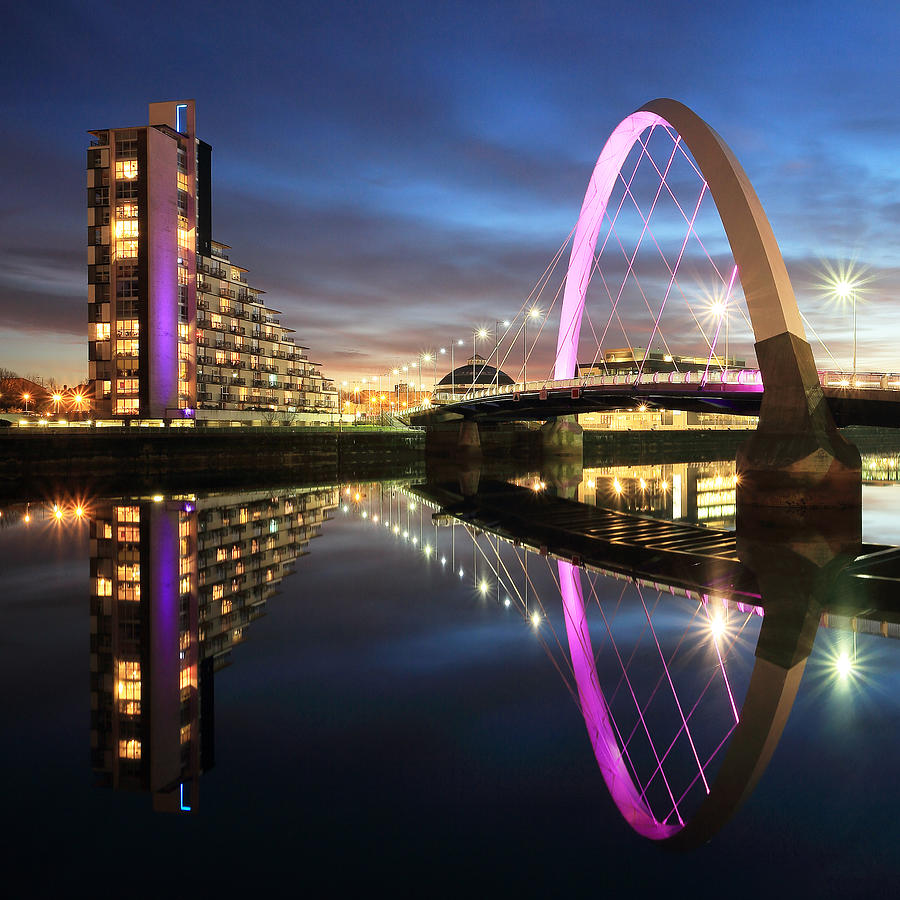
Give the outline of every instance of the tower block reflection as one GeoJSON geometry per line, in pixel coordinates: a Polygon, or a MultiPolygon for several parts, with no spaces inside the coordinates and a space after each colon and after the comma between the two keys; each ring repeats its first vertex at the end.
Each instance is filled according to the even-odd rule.
{"type": "Polygon", "coordinates": [[[233,647],[244,639],[247,625],[264,614],[267,602],[299,556],[307,554],[307,546],[337,503],[337,489],[246,493],[199,498],[189,496],[130,499],[97,504],[91,526],[91,763],[102,785],[152,793],[155,810],[188,812],[197,806],[199,775],[214,765],[214,674],[231,663],[233,647]]]}

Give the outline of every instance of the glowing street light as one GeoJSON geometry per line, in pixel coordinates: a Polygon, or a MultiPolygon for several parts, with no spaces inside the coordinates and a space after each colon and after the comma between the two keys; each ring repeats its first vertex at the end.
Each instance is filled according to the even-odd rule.
{"type": "Polygon", "coordinates": [[[853,662],[849,654],[845,651],[840,654],[835,662],[835,668],[839,677],[846,679],[852,673],[853,667],[853,662]]]}
{"type": "Polygon", "coordinates": [[[838,299],[842,301],[850,300],[852,307],[853,333],[852,356],[852,378],[855,383],[857,367],[857,291],[858,283],[852,280],[842,279],[833,285],[833,295],[838,299]]]}
{"type": "Polygon", "coordinates": [[[824,279],[821,285],[826,296],[843,304],[849,300],[852,305],[853,336],[852,357],[852,373],[854,382],[857,370],[857,307],[858,297],[867,283],[871,280],[863,269],[852,262],[834,265],[826,264],[826,270],[824,279]]]}

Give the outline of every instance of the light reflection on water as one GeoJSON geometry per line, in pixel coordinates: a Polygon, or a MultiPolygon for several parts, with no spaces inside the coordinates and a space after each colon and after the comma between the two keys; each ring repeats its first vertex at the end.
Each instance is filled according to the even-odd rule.
{"type": "MultiPolygon", "coordinates": [[[[571,812],[588,798],[623,842],[622,822],[601,798],[599,775],[583,765],[587,749],[554,561],[461,525],[446,526],[400,485],[354,485],[303,492],[247,492],[225,498],[165,497],[160,501],[84,501],[83,511],[40,503],[3,510],[3,605],[11,673],[27,666],[41,642],[9,638],[48,630],[55,674],[40,685],[65,684],[48,706],[44,690],[6,701],[7,715],[54,715],[67,724],[67,780],[54,776],[43,804],[77,802],[93,822],[163,808],[201,820],[213,843],[219,818],[232,823],[237,815],[269,816],[273,825],[290,821],[271,795],[301,760],[309,772],[300,778],[311,815],[324,823],[314,845],[321,852],[342,840],[360,848],[378,813],[396,839],[416,845],[432,863],[444,855],[414,830],[424,797],[444,811],[455,805],[447,791],[486,790],[494,809],[485,819],[520,838],[509,812],[528,795],[527,776],[509,754],[541,763],[541,779],[560,787],[548,765],[560,751],[543,743],[550,727],[578,765],[580,789],[560,792],[571,812]],[[173,595],[181,612],[174,655],[148,658],[147,671],[173,674],[166,703],[158,681],[135,697],[136,671],[118,672],[124,656],[140,656],[142,633],[156,624],[144,607],[166,581],[153,567],[160,548],[148,543],[159,519],[169,519],[170,559],[178,569],[173,595]],[[143,810],[114,800],[129,793],[154,798],[143,810]],[[333,765],[360,791],[355,803],[342,792],[333,765]],[[113,600],[142,608],[136,616],[112,616],[113,600]],[[428,752],[439,765],[458,767],[443,775],[423,762],[428,752]],[[31,620],[23,602],[37,615],[60,619],[48,625],[31,620]],[[142,717],[155,703],[152,733],[142,717]],[[109,597],[110,625],[103,624],[104,598],[109,597]],[[261,795],[251,786],[256,778],[269,789],[261,795]],[[96,786],[82,791],[92,767],[96,786]],[[410,777],[385,773],[398,764],[410,777]],[[205,697],[204,677],[216,687],[205,697]],[[381,793],[369,782],[385,779],[381,793]]],[[[739,709],[749,680],[761,617],[705,599],[591,572],[582,577],[594,616],[589,625],[597,674],[620,740],[629,742],[628,770],[665,823],[679,816],[664,809],[689,786],[701,804],[705,791],[695,760],[713,761],[733,704],[739,709]],[[718,691],[709,709],[699,699],[706,686],[718,691]],[[689,741],[682,719],[695,707],[689,741]],[[678,703],[656,704],[666,693],[678,703]]],[[[820,631],[794,718],[838,717],[862,728],[845,704],[875,705],[881,716],[896,719],[896,707],[884,687],[897,680],[895,644],[877,636],[820,631]],[[842,653],[852,654],[856,669],[841,677],[834,665],[842,653]]],[[[594,503],[611,484],[619,509],[680,519],[720,506],[703,520],[728,528],[728,464],[587,471],[579,498],[594,503]],[[683,490],[675,503],[676,475],[683,490]]],[[[864,539],[898,544],[893,487],[865,487],[864,539]]],[[[15,728],[22,754],[41,775],[52,770],[45,730],[15,728]]],[[[765,843],[756,808],[739,828],[765,843]]],[[[459,828],[480,830],[468,803],[461,803],[459,828]]],[[[780,806],[769,788],[761,789],[762,816],[780,806]]],[[[554,802],[535,788],[534,808],[554,802]]],[[[785,763],[796,762],[789,727],[785,763]]]]}

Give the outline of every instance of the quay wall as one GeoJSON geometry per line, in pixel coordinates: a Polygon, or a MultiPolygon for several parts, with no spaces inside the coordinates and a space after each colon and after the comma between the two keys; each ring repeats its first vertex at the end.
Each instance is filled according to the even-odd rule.
{"type": "Polygon", "coordinates": [[[273,475],[284,476],[299,484],[396,476],[424,472],[424,435],[419,431],[347,429],[341,432],[331,429],[292,429],[282,427],[234,429],[165,429],[135,428],[108,430],[82,428],[39,432],[14,429],[0,433],[0,492],[9,495],[47,485],[74,484],[87,488],[114,483],[137,487],[183,484],[194,490],[220,483],[251,483],[273,475]]]}
{"type": "MultiPolygon", "coordinates": [[[[0,431],[0,493],[7,495],[51,484],[102,485],[112,481],[141,486],[181,482],[192,490],[224,481],[249,484],[271,475],[284,475],[299,483],[418,476],[425,472],[425,432],[397,430],[286,428],[227,429],[55,429],[48,431],[9,429],[0,431]]],[[[588,466],[722,460],[732,458],[752,430],[718,430],[584,431],[584,464],[588,466]]],[[[503,460],[540,467],[539,433],[532,427],[504,428],[482,428],[482,448],[485,464],[503,460]]],[[[863,453],[900,452],[900,429],[852,427],[841,431],[863,453]]]]}

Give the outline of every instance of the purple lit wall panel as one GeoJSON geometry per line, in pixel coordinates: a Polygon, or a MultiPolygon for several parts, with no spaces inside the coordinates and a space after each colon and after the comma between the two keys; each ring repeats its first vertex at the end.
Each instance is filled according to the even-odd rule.
{"type": "Polygon", "coordinates": [[[148,333],[145,339],[148,347],[148,408],[146,413],[149,417],[163,418],[168,410],[178,406],[178,339],[177,230],[177,145],[172,138],[150,127],[148,131],[148,233],[147,243],[149,280],[148,291],[148,333]]]}

